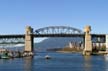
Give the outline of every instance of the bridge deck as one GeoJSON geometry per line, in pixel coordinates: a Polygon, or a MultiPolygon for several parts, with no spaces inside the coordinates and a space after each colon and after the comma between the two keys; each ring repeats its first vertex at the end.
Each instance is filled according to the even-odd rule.
{"type": "Polygon", "coordinates": [[[32,35],[35,37],[83,37],[83,34],[41,34],[39,35],[32,35]]]}
{"type": "Polygon", "coordinates": [[[0,38],[25,38],[25,35],[23,34],[11,34],[13,35],[9,34],[11,35],[0,35],[0,38]]]}
{"type": "MultiPolygon", "coordinates": [[[[30,34],[34,37],[84,37],[84,34],[30,34]]],[[[25,34],[15,34],[13,35],[0,35],[0,38],[25,38],[25,34]]],[[[105,34],[91,34],[93,38],[94,37],[105,37],[105,34]]]]}
{"type": "MultiPolygon", "coordinates": [[[[32,34],[33,37],[84,37],[84,34],[32,34]]],[[[16,34],[14,35],[0,35],[0,38],[25,38],[25,34],[17,34],[19,35],[16,34]]],[[[105,37],[105,34],[91,34],[93,38],[94,37],[105,37]]]]}

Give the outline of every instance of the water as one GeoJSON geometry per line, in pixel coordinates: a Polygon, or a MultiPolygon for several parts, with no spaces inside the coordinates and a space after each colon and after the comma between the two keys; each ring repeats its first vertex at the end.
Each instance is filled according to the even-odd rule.
{"type": "Polygon", "coordinates": [[[36,56],[32,57],[34,58],[30,57],[20,58],[11,59],[5,60],[7,59],[0,59],[0,71],[108,71],[108,56],[82,56],[81,54],[75,53],[74,54],[70,53],[58,53],[51,52],[47,53],[37,53],[36,56]],[[49,60],[47,60],[43,57],[48,54],[53,58],[49,60]]]}

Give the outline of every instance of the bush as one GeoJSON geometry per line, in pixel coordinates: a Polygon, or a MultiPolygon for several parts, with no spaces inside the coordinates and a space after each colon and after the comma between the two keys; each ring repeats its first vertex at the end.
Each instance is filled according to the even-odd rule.
{"type": "Polygon", "coordinates": [[[103,45],[100,49],[100,51],[106,51],[106,47],[104,46],[103,45]]]}

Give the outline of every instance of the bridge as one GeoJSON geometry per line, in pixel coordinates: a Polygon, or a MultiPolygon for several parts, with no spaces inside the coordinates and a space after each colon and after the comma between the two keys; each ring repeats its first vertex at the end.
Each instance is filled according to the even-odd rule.
{"type": "Polygon", "coordinates": [[[0,35],[0,45],[3,44],[25,44],[25,50],[23,51],[28,51],[33,52],[33,46],[34,48],[33,43],[34,38],[43,37],[79,37],[83,38],[84,46],[83,54],[86,55],[90,55],[92,52],[92,43],[94,43],[95,41],[95,44],[98,40],[99,38],[101,43],[106,43],[106,34],[92,34],[90,33],[91,29],[91,28],[90,26],[86,26],[84,29],[84,33],[83,31],[72,27],[64,26],[51,26],[38,29],[37,28],[34,32],[33,29],[33,28],[29,26],[27,26],[26,29],[25,34],[14,34],[4,35],[0,35]]]}

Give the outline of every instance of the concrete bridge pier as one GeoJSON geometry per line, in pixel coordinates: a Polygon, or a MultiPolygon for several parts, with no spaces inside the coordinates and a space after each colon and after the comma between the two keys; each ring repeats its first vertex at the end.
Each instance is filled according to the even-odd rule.
{"type": "Polygon", "coordinates": [[[32,37],[33,32],[33,28],[32,28],[29,26],[26,27],[25,40],[25,50],[23,51],[33,52],[33,35],[32,37]]]}
{"type": "Polygon", "coordinates": [[[91,55],[92,51],[92,43],[90,31],[91,31],[91,26],[87,26],[84,28],[85,36],[85,47],[83,51],[83,55],[91,55]]]}

